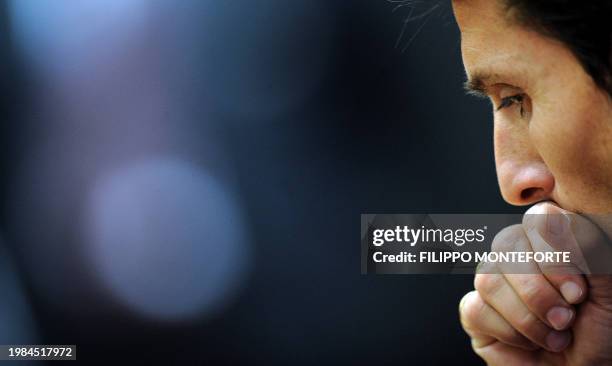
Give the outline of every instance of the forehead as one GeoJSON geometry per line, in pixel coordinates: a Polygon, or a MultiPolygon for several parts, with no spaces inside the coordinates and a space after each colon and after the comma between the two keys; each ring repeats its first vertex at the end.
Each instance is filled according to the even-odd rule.
{"type": "Polygon", "coordinates": [[[510,20],[512,16],[499,0],[454,0],[453,5],[455,16],[461,32],[461,48],[464,64],[469,78],[476,74],[480,75],[495,76],[514,79],[518,77],[522,79],[541,71],[545,60],[549,60],[551,56],[551,41],[536,33],[510,20]]]}
{"type": "Polygon", "coordinates": [[[502,4],[499,0],[453,0],[452,4],[455,17],[462,31],[475,24],[475,23],[484,22],[492,26],[504,26],[506,15],[505,10],[502,4]]]}
{"type": "Polygon", "coordinates": [[[518,58],[518,54],[512,54],[512,47],[508,40],[514,38],[513,32],[515,31],[514,27],[507,21],[505,11],[497,0],[453,0],[453,7],[455,16],[461,32],[461,44],[462,54],[466,63],[500,60],[510,57],[518,58]]]}

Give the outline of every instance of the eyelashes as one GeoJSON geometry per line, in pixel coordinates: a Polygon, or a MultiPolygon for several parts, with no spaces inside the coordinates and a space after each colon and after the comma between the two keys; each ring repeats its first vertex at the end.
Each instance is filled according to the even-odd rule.
{"type": "Polygon", "coordinates": [[[506,108],[510,107],[514,105],[519,105],[520,107],[520,114],[522,118],[524,115],[524,108],[523,104],[525,95],[523,94],[517,94],[512,96],[506,97],[501,99],[501,103],[499,105],[496,109],[496,111],[499,111],[506,108]]]}

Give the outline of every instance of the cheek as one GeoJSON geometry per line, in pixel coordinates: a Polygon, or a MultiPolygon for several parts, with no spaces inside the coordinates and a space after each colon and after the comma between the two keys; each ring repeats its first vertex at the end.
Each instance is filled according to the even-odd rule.
{"type": "Polygon", "coordinates": [[[573,108],[569,108],[547,111],[541,111],[539,115],[534,114],[530,126],[530,136],[535,147],[555,178],[555,192],[560,201],[567,202],[569,207],[580,211],[607,210],[612,209],[612,189],[610,181],[612,165],[612,156],[609,148],[610,130],[606,124],[610,122],[606,116],[597,112],[597,107],[589,103],[574,103],[573,108]]]}

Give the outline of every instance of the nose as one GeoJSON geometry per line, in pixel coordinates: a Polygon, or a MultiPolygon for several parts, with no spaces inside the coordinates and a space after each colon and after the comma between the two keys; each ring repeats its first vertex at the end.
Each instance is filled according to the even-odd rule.
{"type": "Polygon", "coordinates": [[[550,199],[552,194],[555,182],[553,176],[546,165],[540,161],[531,161],[519,162],[510,160],[506,160],[497,165],[497,170],[498,178],[501,191],[503,197],[508,203],[519,206],[532,204],[542,200],[550,199]]]}
{"type": "Polygon", "coordinates": [[[494,140],[495,160],[499,186],[504,200],[510,204],[520,206],[529,205],[544,200],[555,200],[552,196],[555,186],[555,178],[542,158],[537,147],[542,144],[542,138],[536,133],[532,133],[530,126],[535,122],[531,119],[529,124],[506,119],[496,115],[494,126],[494,140]]]}

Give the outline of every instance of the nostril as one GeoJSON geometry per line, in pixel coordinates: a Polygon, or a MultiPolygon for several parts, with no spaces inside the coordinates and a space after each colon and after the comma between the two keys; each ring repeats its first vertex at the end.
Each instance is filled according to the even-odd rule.
{"type": "Polygon", "coordinates": [[[531,200],[537,197],[537,195],[541,194],[542,190],[541,188],[535,187],[530,187],[532,188],[528,188],[521,191],[521,198],[524,202],[525,201],[531,200]]]}
{"type": "Polygon", "coordinates": [[[555,180],[552,174],[543,162],[536,160],[532,160],[520,163],[510,159],[500,162],[498,160],[497,167],[498,179],[502,195],[507,202],[511,204],[520,206],[532,204],[538,201],[551,198],[555,185],[555,180]]]}

